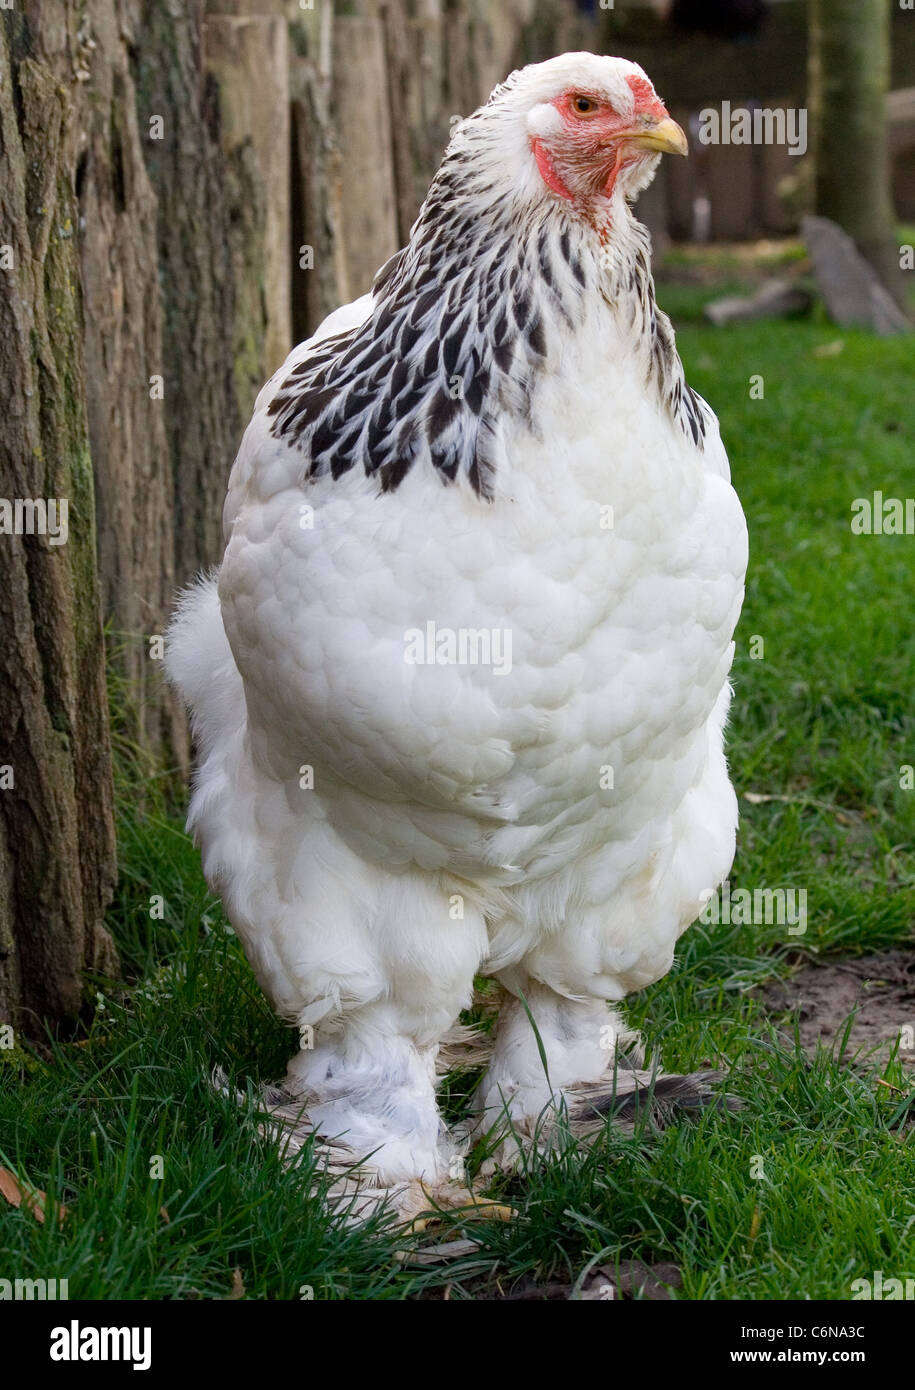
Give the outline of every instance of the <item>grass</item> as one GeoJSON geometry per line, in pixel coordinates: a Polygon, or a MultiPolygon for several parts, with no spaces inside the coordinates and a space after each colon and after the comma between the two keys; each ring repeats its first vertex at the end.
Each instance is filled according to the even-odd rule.
{"type": "Polygon", "coordinates": [[[732,1116],[711,1112],[663,1131],[605,1132],[588,1154],[569,1149],[504,1188],[519,1213],[510,1224],[478,1223],[479,1250],[448,1267],[411,1266],[397,1256],[405,1241],[383,1225],[347,1231],[315,1201],[310,1161],[286,1172],[250,1116],[209,1087],[208,1071],[220,1062],[242,1080],[281,1075],[292,1038],[271,1016],[160,786],[121,739],[119,806],[121,878],[110,919],[131,983],[98,983],[101,1008],[81,1040],[0,1054],[0,1163],[70,1208],[62,1223],[0,1207],[1,1277],[68,1277],[71,1298],[268,1298],[391,1299],[506,1294],[531,1281],[575,1282],[590,1261],[670,1261],[681,1268],[685,1299],[848,1298],[851,1281],[879,1269],[901,1278],[915,1274],[915,1142],[909,1117],[914,1075],[894,1058],[879,1071],[786,1043],[755,989],[806,959],[873,952],[913,942],[915,793],[900,789],[900,768],[915,763],[915,627],[910,616],[915,538],[851,535],[851,502],[862,495],[912,496],[915,425],[911,342],[837,330],[821,319],[712,330],[699,317],[710,288],[670,285],[659,296],[675,316],[688,379],[717,409],[751,532],[750,581],[737,639],[730,755],[743,817],[731,888],[785,886],[808,891],[807,932],[789,937],[784,926],[700,925],[687,932],[670,976],[628,1003],[671,1069],[726,1064],[745,1107],[732,1116]],[[149,915],[153,895],[165,899],[161,921],[149,915]],[[764,399],[749,395],[754,376],[763,376],[764,399]],[[839,341],[841,352],[819,357],[816,348],[839,341]]]}

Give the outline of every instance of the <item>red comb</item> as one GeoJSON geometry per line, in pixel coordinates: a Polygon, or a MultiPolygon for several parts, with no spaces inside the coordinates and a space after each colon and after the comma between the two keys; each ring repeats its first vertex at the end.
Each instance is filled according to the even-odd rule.
{"type": "Polygon", "coordinates": [[[641,76],[633,75],[625,78],[633,93],[637,106],[650,111],[654,114],[667,114],[663,104],[657,96],[651,83],[647,78],[641,76]]]}

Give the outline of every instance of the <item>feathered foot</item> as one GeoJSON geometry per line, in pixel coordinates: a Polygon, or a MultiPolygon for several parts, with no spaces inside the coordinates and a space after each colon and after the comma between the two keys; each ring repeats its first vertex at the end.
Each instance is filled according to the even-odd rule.
{"type": "MultiPolygon", "coordinates": [[[[318,1171],[327,1181],[321,1185],[327,1205],[341,1212],[347,1224],[361,1224],[386,1207],[394,1214],[396,1224],[416,1233],[432,1229],[447,1214],[462,1213],[466,1218],[510,1219],[513,1209],[485,1198],[461,1181],[464,1166],[458,1156],[452,1164],[449,1176],[433,1179],[413,1178],[395,1182],[386,1181],[370,1156],[362,1156],[340,1138],[329,1139],[317,1131],[309,1110],[310,1098],[276,1086],[261,1087],[258,1098],[259,1134],[280,1146],[283,1162],[290,1167],[307,1142],[313,1139],[318,1171]]],[[[225,1073],[217,1067],[212,1076],[212,1084],[222,1094],[245,1106],[246,1094],[230,1087],[225,1073]]],[[[443,1258],[464,1252],[464,1243],[449,1242],[434,1249],[443,1258]]]]}
{"type": "Polygon", "coordinates": [[[455,1071],[486,1067],[492,1055],[493,1040],[491,1035],[472,1025],[455,1024],[442,1038],[436,1056],[435,1068],[437,1077],[441,1078],[455,1071]]]}
{"type": "Polygon", "coordinates": [[[569,1086],[564,1092],[572,1134],[585,1138],[602,1128],[608,1117],[626,1127],[631,1127],[642,1114],[661,1129],[674,1121],[681,1114],[688,1114],[709,1108],[731,1111],[740,1108],[740,1100],[719,1088],[726,1079],[726,1072],[709,1070],[682,1075],[621,1067],[601,1080],[569,1086]]]}
{"type": "Polygon", "coordinates": [[[729,1112],[740,1108],[742,1101],[718,1088],[726,1078],[726,1072],[703,1071],[685,1075],[660,1073],[620,1066],[599,1081],[570,1084],[549,1100],[538,1114],[518,1114],[507,1102],[501,1115],[484,1133],[479,1116],[454,1131],[475,1140],[484,1139],[488,1152],[479,1169],[480,1179],[490,1179],[495,1173],[523,1171],[533,1155],[545,1155],[562,1148],[569,1138],[586,1146],[609,1122],[629,1133],[641,1117],[658,1130],[709,1107],[729,1112]]]}
{"type": "Polygon", "coordinates": [[[639,1037],[602,1001],[565,999],[537,982],[527,981],[524,998],[509,1001],[501,1013],[492,1058],[475,1099],[476,1136],[484,1136],[491,1155],[483,1170],[522,1167],[528,1154],[546,1152],[563,1143],[563,1135],[586,1141],[610,1120],[624,1128],[631,1127],[640,1114],[657,1127],[669,1123],[678,1114],[688,1114],[710,1105],[730,1111],[738,1103],[715,1088],[723,1075],[709,1070],[686,1076],[646,1070],[639,1037]]]}

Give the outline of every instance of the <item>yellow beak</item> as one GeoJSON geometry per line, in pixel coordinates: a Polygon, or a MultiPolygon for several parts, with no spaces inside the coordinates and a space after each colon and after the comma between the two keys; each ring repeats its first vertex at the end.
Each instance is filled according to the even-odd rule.
{"type": "Polygon", "coordinates": [[[650,150],[665,153],[674,153],[686,156],[688,152],[688,143],[684,131],[673,119],[668,116],[652,124],[636,129],[624,132],[617,138],[631,145],[650,150]]]}

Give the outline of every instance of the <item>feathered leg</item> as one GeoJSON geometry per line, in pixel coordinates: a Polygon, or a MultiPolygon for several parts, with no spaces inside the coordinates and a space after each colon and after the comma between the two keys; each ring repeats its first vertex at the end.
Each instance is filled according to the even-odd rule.
{"type": "Polygon", "coordinates": [[[567,999],[543,984],[527,979],[520,994],[505,1004],[500,1015],[492,1057],[475,1099],[475,1131],[494,1135],[496,1163],[510,1167],[519,1159],[519,1151],[532,1146],[547,1146],[558,1107],[564,1108],[572,1134],[584,1138],[603,1126],[608,1116],[630,1122],[643,1106],[661,1120],[673,1109],[698,1107],[719,1100],[713,1087],[720,1074],[708,1071],[683,1077],[644,1069],[639,1038],[603,1000],[567,999]]]}
{"type": "MultiPolygon", "coordinates": [[[[273,929],[288,961],[295,950],[297,969],[284,971],[284,987],[297,980],[302,990],[296,1016],[302,1045],[290,1062],[281,1091],[266,1095],[264,1109],[293,1153],[312,1132],[319,1138],[319,1151],[337,1180],[334,1193],[345,1199],[359,1193],[356,1214],[363,1214],[371,1204],[389,1195],[405,1218],[436,1204],[453,1207],[472,1204],[472,1195],[464,1188],[462,1159],[440,1116],[436,1096],[436,1065],[440,1041],[471,997],[474,970],[483,948],[483,927],[462,923],[451,939],[431,940],[448,915],[433,902],[434,890],[426,880],[379,872],[370,897],[374,916],[368,932],[359,931],[345,918],[343,902],[326,916],[336,927],[333,940],[310,930],[306,903],[292,903],[286,911],[289,927],[273,929]]],[[[249,934],[245,943],[265,987],[271,983],[263,952],[263,932],[256,949],[249,934]]],[[[282,999],[283,1013],[290,1013],[291,998],[282,999]]]]}
{"type": "Polygon", "coordinates": [[[189,822],[201,847],[207,880],[220,896],[261,985],[280,1015],[298,1027],[301,1047],[290,1063],[285,1084],[262,1091],[264,1122],[293,1155],[312,1134],[343,1198],[365,1192],[355,1212],[390,1193],[405,1216],[438,1200],[452,1204],[474,1200],[456,1181],[463,1167],[440,1117],[434,1092],[437,1049],[471,999],[475,973],[487,947],[483,914],[469,906],[461,920],[452,918],[447,890],[434,873],[385,867],[358,854],[334,828],[322,791],[273,774],[250,731],[244,690],[223,627],[215,584],[212,579],[187,593],[169,636],[169,673],[193,711],[198,763],[189,822]]]}

